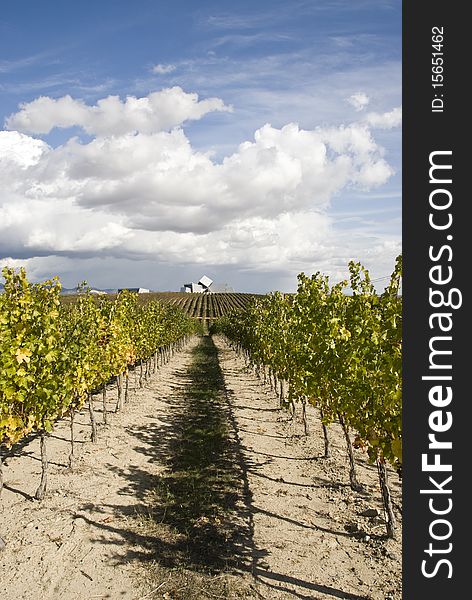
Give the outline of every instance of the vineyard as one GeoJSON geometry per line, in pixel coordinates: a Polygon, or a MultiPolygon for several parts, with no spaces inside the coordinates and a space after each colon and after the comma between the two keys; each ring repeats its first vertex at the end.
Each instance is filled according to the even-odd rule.
{"type": "Polygon", "coordinates": [[[402,368],[401,353],[401,298],[399,294],[402,271],[400,256],[388,286],[382,296],[377,294],[366,270],[358,263],[350,262],[350,295],[346,294],[347,280],[330,287],[327,277],[318,273],[309,278],[301,273],[297,295],[285,295],[276,293],[251,304],[247,310],[232,314],[218,323],[215,327],[236,343],[236,347],[245,352],[248,363],[258,372],[262,369],[280,398],[282,406],[287,400],[294,411],[294,402],[309,403],[320,410],[325,442],[325,456],[329,456],[329,440],[326,426],[339,419],[345,435],[350,463],[350,485],[355,490],[360,490],[349,433],[350,426],[357,432],[355,444],[366,448],[369,457],[377,466],[387,519],[387,532],[392,538],[395,534],[395,518],[390,496],[386,466],[386,460],[401,474],[402,451],[401,402],[402,368]]]}
{"type": "Polygon", "coordinates": [[[148,295],[164,303],[169,303],[177,307],[188,316],[193,318],[211,321],[226,315],[236,309],[242,309],[255,299],[262,296],[256,294],[236,293],[191,293],[169,292],[163,292],[159,293],[152,293],[148,295]]]}
{"type": "MultiPolygon", "coordinates": [[[[194,319],[205,321],[209,324],[215,320],[227,315],[235,309],[243,309],[254,300],[263,296],[261,294],[239,293],[230,292],[212,293],[157,292],[151,292],[137,295],[137,303],[143,305],[156,300],[162,304],[169,304],[179,309],[186,315],[194,319]]],[[[75,294],[61,297],[61,303],[66,305],[75,303],[79,296],[75,294]]],[[[109,294],[108,298],[112,300],[116,299],[117,294],[109,294]]]]}
{"type": "MultiPolygon", "coordinates": [[[[105,385],[115,377],[119,388],[118,409],[126,402],[130,367],[140,366],[140,386],[160,356],[166,356],[194,330],[194,324],[178,309],[152,301],[143,306],[139,306],[135,295],[128,292],[121,293],[114,302],[96,300],[90,293],[81,294],[74,303],[62,306],[59,299],[61,286],[57,278],[35,286],[28,283],[24,269],[17,272],[7,268],[3,271],[6,288],[0,299],[0,442],[8,447],[33,432],[41,432],[42,479],[34,497],[42,499],[46,490],[47,478],[46,439],[56,420],[68,413],[73,426],[74,414],[88,401],[92,426],[92,442],[97,438],[93,404],[91,397],[93,391],[101,388],[105,395],[105,385]]],[[[0,453],[0,493],[2,485],[2,462],[0,453]]],[[[71,461],[75,441],[71,436],[71,461]]]]}
{"type": "Polygon", "coordinates": [[[5,291],[0,298],[0,555],[5,575],[0,582],[1,597],[78,599],[83,598],[175,599],[200,598],[347,598],[351,600],[401,600],[401,386],[401,256],[383,293],[378,294],[361,264],[349,263],[350,279],[331,286],[324,274],[299,275],[296,294],[196,294],[164,292],[139,295],[125,291],[113,297],[94,296],[84,287],[78,295],[63,302],[58,279],[30,285],[24,271],[4,270],[5,291]],[[210,321],[209,335],[201,321],[210,321]]]}

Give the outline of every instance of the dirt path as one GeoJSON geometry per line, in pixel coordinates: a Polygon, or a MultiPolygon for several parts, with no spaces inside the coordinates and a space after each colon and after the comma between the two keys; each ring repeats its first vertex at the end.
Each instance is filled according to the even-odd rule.
{"type": "MultiPolygon", "coordinates": [[[[216,339],[228,396],[237,430],[251,496],[250,508],[253,524],[253,573],[262,586],[258,588],[266,598],[303,598],[330,600],[337,598],[385,600],[399,600],[401,596],[401,542],[384,539],[383,513],[375,467],[366,463],[364,454],[356,452],[360,480],[367,490],[364,495],[350,490],[344,439],[341,428],[335,425],[329,428],[333,457],[323,459],[324,447],[321,425],[314,410],[307,407],[310,436],[304,437],[301,419],[291,420],[285,412],[281,412],[273,392],[245,369],[243,361],[221,340],[216,339]],[[366,511],[377,516],[361,516],[366,511]]],[[[397,507],[401,505],[401,489],[396,475],[392,473],[391,482],[397,507]]]]}
{"type": "MultiPolygon", "coordinates": [[[[134,391],[123,412],[109,415],[110,425],[100,427],[98,444],[91,444],[87,413],[78,416],[78,455],[73,472],[66,467],[69,445],[68,422],[60,423],[47,443],[51,462],[48,497],[40,504],[31,498],[39,481],[40,468],[38,439],[26,444],[5,461],[5,487],[0,502],[0,535],[7,544],[0,552],[0,599],[73,600],[99,598],[134,600],[212,598],[284,598],[400,600],[401,542],[384,540],[381,516],[366,517],[359,515],[367,509],[382,514],[375,470],[360,456],[360,478],[369,492],[364,496],[353,493],[346,484],[348,477],[341,431],[333,427],[333,458],[323,460],[319,423],[313,411],[308,414],[312,435],[304,438],[300,422],[279,411],[273,393],[244,368],[243,362],[220,340],[206,337],[194,340],[142,388],[134,391]]],[[[108,390],[108,410],[113,410],[117,392],[108,390]]],[[[401,490],[393,476],[394,499],[399,506],[401,490]]]]}
{"type": "MultiPolygon", "coordinates": [[[[65,600],[138,598],[135,579],[131,576],[134,562],[148,559],[152,541],[135,534],[129,523],[148,509],[142,499],[163,467],[152,459],[152,449],[158,441],[152,438],[154,427],[165,428],[166,424],[161,418],[165,405],[165,397],[175,384],[176,373],[186,371],[191,359],[190,349],[197,344],[195,339],[185,351],[176,355],[169,364],[163,366],[150,385],[131,392],[130,401],[123,412],[108,415],[110,425],[100,425],[98,444],[91,444],[88,412],[84,411],[76,417],[76,434],[77,460],[73,472],[66,467],[69,450],[69,425],[65,421],[58,424],[47,443],[50,463],[48,496],[40,503],[32,499],[40,477],[39,441],[35,439],[8,458],[4,469],[5,485],[0,501],[0,535],[7,543],[0,555],[0,598],[28,600],[65,600]]],[[[116,390],[109,388],[107,410],[113,412],[116,402],[116,390]]],[[[100,403],[96,397],[97,420],[101,420],[100,403]]]]}

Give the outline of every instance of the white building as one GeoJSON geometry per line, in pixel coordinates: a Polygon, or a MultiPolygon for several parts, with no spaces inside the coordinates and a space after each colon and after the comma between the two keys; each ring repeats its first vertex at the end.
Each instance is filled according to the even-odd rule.
{"type": "Polygon", "coordinates": [[[138,288],[126,288],[118,289],[118,293],[122,291],[126,290],[137,293],[150,293],[150,290],[146,288],[142,288],[140,287],[138,288]]]}
{"type": "Polygon", "coordinates": [[[211,293],[210,288],[213,282],[210,278],[205,275],[199,279],[198,283],[193,282],[184,284],[181,288],[180,292],[195,293],[211,293]]]}
{"type": "Polygon", "coordinates": [[[210,278],[205,275],[201,277],[198,283],[202,287],[204,291],[208,291],[213,282],[210,278]]]}

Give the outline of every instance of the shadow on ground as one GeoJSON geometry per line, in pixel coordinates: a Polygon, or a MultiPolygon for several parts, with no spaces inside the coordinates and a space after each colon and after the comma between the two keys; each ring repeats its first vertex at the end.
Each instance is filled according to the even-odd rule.
{"type": "Polygon", "coordinates": [[[247,486],[237,439],[232,431],[228,405],[226,401],[223,376],[219,365],[216,347],[210,337],[204,336],[193,351],[193,359],[188,371],[179,375],[185,377],[186,383],[179,387],[176,396],[171,402],[164,431],[134,430],[133,435],[144,442],[155,454],[154,458],[166,465],[167,472],[156,480],[153,491],[148,495],[153,511],[153,518],[158,523],[167,525],[176,537],[174,546],[169,553],[160,549],[159,561],[167,566],[181,565],[218,572],[224,569],[248,569],[252,553],[252,537],[247,486]]]}
{"type": "MultiPolygon", "coordinates": [[[[257,472],[257,463],[250,459],[241,444],[235,419],[231,409],[231,393],[227,392],[218,357],[218,351],[211,337],[204,335],[192,351],[192,361],[188,369],[174,370],[169,395],[161,399],[168,406],[150,416],[150,425],[126,428],[127,432],[136,443],[133,450],[145,454],[149,462],[166,467],[159,477],[141,468],[108,466],[127,484],[120,493],[137,498],[133,506],[84,505],[79,515],[97,531],[97,541],[115,545],[121,543],[127,547],[126,555],[116,556],[116,564],[133,560],[143,565],[151,592],[146,598],[168,597],[177,600],[197,598],[263,598],[254,585],[254,580],[264,580],[265,587],[300,598],[314,597],[287,588],[280,584],[294,585],[300,590],[322,593],[327,597],[360,600],[364,597],[261,569],[259,565],[267,550],[254,547],[254,513],[266,511],[253,506],[247,474],[257,472]],[[120,528],[106,521],[101,515],[109,513],[112,508],[120,528]],[[99,531],[108,534],[100,539],[99,531]],[[170,596],[161,596],[165,590],[170,596]],[[114,534],[111,543],[109,533],[114,534]]],[[[307,525],[291,520],[303,530],[307,525]]]]}
{"type": "MultiPolygon", "coordinates": [[[[150,425],[127,428],[127,432],[136,442],[134,450],[146,455],[149,461],[166,467],[160,476],[153,475],[142,468],[110,465],[110,469],[127,482],[121,493],[135,496],[137,503],[131,506],[84,505],[80,515],[96,530],[114,534],[114,545],[118,535],[122,544],[132,547],[124,559],[156,564],[161,568],[190,571],[210,575],[251,572],[254,552],[251,500],[247,478],[248,465],[244,462],[225,392],[224,379],[219,364],[217,350],[210,336],[204,336],[192,351],[192,361],[188,369],[174,371],[174,380],[178,383],[163,400],[167,405],[166,410],[151,416],[150,425]],[[131,527],[121,529],[103,521],[101,514],[110,512],[110,507],[117,517],[131,517],[131,527]],[[90,514],[98,515],[96,520],[91,521],[90,514]]],[[[195,597],[187,590],[182,597],[195,597]]],[[[105,537],[99,542],[107,543],[105,537]]]]}

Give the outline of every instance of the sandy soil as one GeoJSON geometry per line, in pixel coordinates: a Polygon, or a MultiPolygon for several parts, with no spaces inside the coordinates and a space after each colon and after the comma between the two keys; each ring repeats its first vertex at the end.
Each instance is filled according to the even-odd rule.
{"type": "MultiPolygon", "coordinates": [[[[186,425],[181,416],[191,407],[192,363],[194,350],[201,342],[196,338],[148,381],[145,388],[133,390],[123,412],[109,415],[109,424],[100,426],[98,443],[91,444],[88,415],[85,411],[76,418],[76,457],[73,471],[66,466],[69,449],[69,423],[60,421],[47,443],[50,463],[48,496],[40,503],[32,499],[40,477],[39,441],[35,438],[12,451],[4,468],[5,486],[0,501],[0,536],[6,544],[0,547],[0,599],[38,600],[119,599],[131,600],[212,597],[203,591],[175,595],[167,585],[174,571],[168,556],[175,547],[136,525],[156,516],[152,493],[170,471],[186,425]],[[146,573],[157,564],[167,565],[166,578],[158,582],[146,573]]],[[[359,477],[367,490],[365,494],[353,493],[348,484],[348,468],[342,433],[338,426],[331,427],[332,458],[322,459],[321,426],[314,410],[308,410],[310,436],[305,437],[299,417],[291,420],[288,414],[280,411],[273,392],[245,369],[243,361],[220,339],[215,339],[221,373],[221,389],[212,401],[228,428],[231,447],[226,456],[233,466],[224,475],[235,480],[230,508],[225,494],[225,523],[215,518],[228,543],[220,557],[212,554],[213,576],[222,570],[220,562],[232,573],[232,589],[248,589],[246,597],[273,599],[284,598],[401,600],[401,486],[395,473],[390,475],[399,526],[398,540],[386,540],[376,470],[358,450],[359,477]],[[373,516],[361,516],[369,508],[373,516]]],[[[158,524],[170,521],[174,529],[180,521],[165,508],[158,516],[158,524]]],[[[111,385],[108,391],[108,411],[113,411],[117,394],[111,385]]],[[[196,519],[200,531],[208,531],[208,518],[204,515],[196,519]]],[[[187,564],[187,571],[197,567],[195,560],[187,564]]],[[[97,397],[96,406],[99,421],[101,400],[97,397]]]]}
{"type": "MultiPolygon", "coordinates": [[[[366,489],[366,494],[355,493],[350,488],[344,438],[339,424],[329,427],[332,457],[323,459],[324,447],[321,426],[315,410],[308,406],[307,413],[310,436],[305,436],[300,414],[293,420],[278,410],[278,403],[272,391],[244,369],[244,364],[222,341],[218,341],[223,372],[247,469],[248,483],[252,497],[254,558],[253,574],[264,585],[260,589],[266,598],[302,598],[325,599],[340,598],[384,600],[401,598],[401,516],[397,510],[399,522],[398,540],[386,540],[382,506],[376,468],[368,463],[364,454],[356,450],[359,479],[366,489]],[[361,514],[370,509],[379,516],[366,517],[361,514]]],[[[390,481],[395,503],[401,509],[401,489],[397,475],[391,472],[390,481]]]]}

